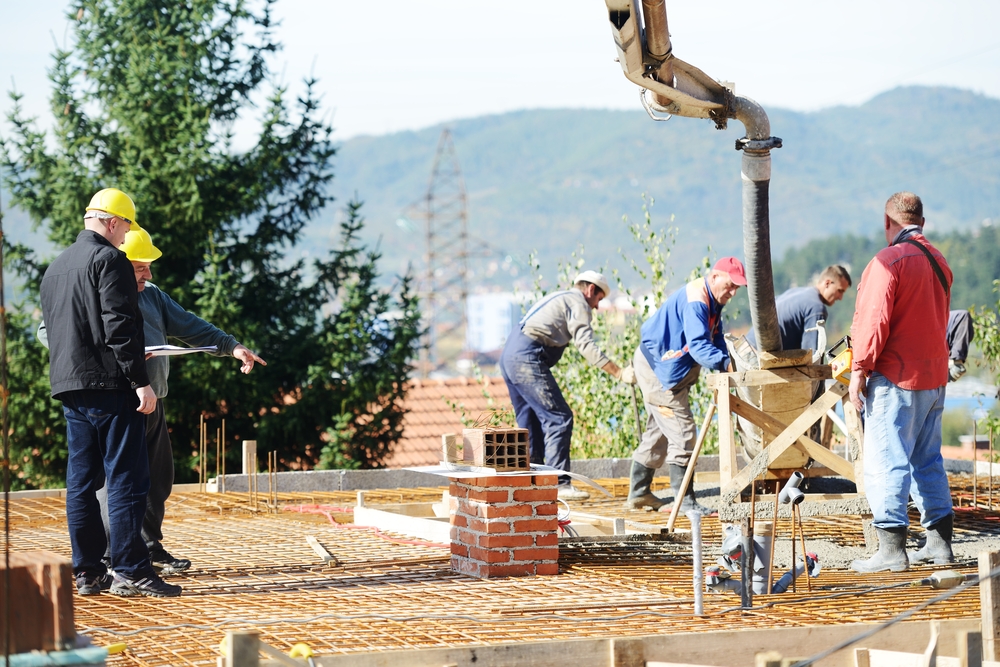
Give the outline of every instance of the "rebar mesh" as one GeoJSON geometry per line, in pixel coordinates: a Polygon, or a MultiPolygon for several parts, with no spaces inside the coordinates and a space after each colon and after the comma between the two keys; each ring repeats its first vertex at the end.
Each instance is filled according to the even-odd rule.
{"type": "MultiPolygon", "coordinates": [[[[172,551],[195,562],[188,574],[170,578],[184,587],[183,597],[170,599],[118,598],[107,594],[75,598],[75,624],[98,644],[126,641],[129,650],[108,660],[112,666],[214,665],[221,639],[228,629],[255,629],[267,643],[284,650],[303,640],[318,654],[460,646],[476,644],[682,633],[696,631],[868,622],[888,619],[933,595],[927,588],[889,588],[858,598],[871,588],[913,581],[920,572],[880,573],[877,578],[827,569],[813,583],[813,591],[755,597],[755,610],[739,611],[739,598],[731,594],[705,595],[705,618],[693,617],[690,544],[653,537],[621,543],[579,541],[560,547],[560,576],[480,581],[451,571],[448,550],[426,545],[389,542],[368,530],[343,528],[351,521],[356,492],[278,493],[278,506],[315,506],[327,514],[302,514],[268,507],[263,499],[252,507],[246,494],[176,493],[168,504],[163,543],[172,551]],[[336,558],[336,564],[323,565],[304,539],[311,534],[336,558]],[[218,625],[228,619],[244,619],[245,623],[218,625]]],[[[46,549],[70,557],[62,498],[12,500],[12,550],[46,549]]],[[[863,544],[860,517],[806,517],[803,522],[807,540],[816,537],[854,546],[863,544]]],[[[619,480],[600,480],[617,495],[615,499],[593,499],[579,506],[580,511],[665,526],[667,513],[626,512],[621,505],[628,488],[619,480]]],[[[973,588],[918,614],[916,619],[978,617],[978,591],[973,588]]],[[[438,501],[446,487],[364,492],[367,505],[438,501]]],[[[1000,520],[984,509],[958,510],[955,530],[1000,532],[1000,520]]],[[[702,530],[707,552],[718,548],[721,532],[717,519],[706,518],[702,530]]],[[[791,523],[779,520],[778,533],[790,533],[791,523]]],[[[682,516],[677,527],[688,528],[682,516]]]]}

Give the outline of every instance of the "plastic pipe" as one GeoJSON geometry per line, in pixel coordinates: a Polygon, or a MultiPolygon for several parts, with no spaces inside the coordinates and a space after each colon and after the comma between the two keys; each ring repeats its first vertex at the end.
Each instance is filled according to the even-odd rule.
{"type": "Polygon", "coordinates": [[[695,511],[685,513],[690,522],[693,556],[694,615],[698,616],[702,616],[704,612],[703,607],[703,592],[704,588],[701,535],[701,516],[699,512],[695,511]]]}
{"type": "Polygon", "coordinates": [[[782,504],[788,504],[797,505],[804,500],[804,493],[798,488],[805,476],[800,472],[794,471],[782,489],[779,495],[779,502],[782,504]]]}
{"type": "Polygon", "coordinates": [[[771,139],[769,120],[762,107],[750,98],[737,96],[733,115],[745,126],[748,142],[743,149],[741,174],[744,246],[744,257],[748,283],[747,288],[753,327],[759,350],[769,352],[781,351],[782,347],[775,302],[770,243],[769,216],[769,185],[771,173],[770,147],[766,143],[771,139]]]}

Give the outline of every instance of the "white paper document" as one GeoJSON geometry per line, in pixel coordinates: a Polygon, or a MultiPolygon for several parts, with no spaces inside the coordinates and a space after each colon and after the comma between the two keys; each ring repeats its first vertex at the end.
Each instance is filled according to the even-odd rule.
{"type": "Polygon", "coordinates": [[[171,345],[158,345],[156,346],[149,346],[145,347],[145,352],[155,357],[166,356],[175,356],[189,354],[199,352],[213,352],[218,350],[217,346],[187,347],[183,347],[171,345]]]}

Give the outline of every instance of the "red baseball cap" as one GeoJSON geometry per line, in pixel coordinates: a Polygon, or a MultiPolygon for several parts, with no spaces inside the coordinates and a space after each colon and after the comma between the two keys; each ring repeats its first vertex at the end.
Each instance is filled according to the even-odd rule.
{"type": "Polygon", "coordinates": [[[734,284],[741,286],[747,286],[747,280],[744,265],[735,257],[723,257],[717,261],[712,270],[721,271],[727,273],[734,284]]]}

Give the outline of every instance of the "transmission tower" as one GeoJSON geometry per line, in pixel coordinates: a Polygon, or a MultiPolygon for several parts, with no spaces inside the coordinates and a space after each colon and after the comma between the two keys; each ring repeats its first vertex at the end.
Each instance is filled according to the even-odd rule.
{"type": "Polygon", "coordinates": [[[456,362],[465,346],[466,312],[468,264],[467,200],[465,187],[450,131],[445,127],[440,136],[426,193],[422,200],[410,208],[412,216],[425,220],[426,248],[426,267],[422,290],[426,332],[421,354],[421,372],[425,376],[432,371],[444,368],[456,362]]]}

